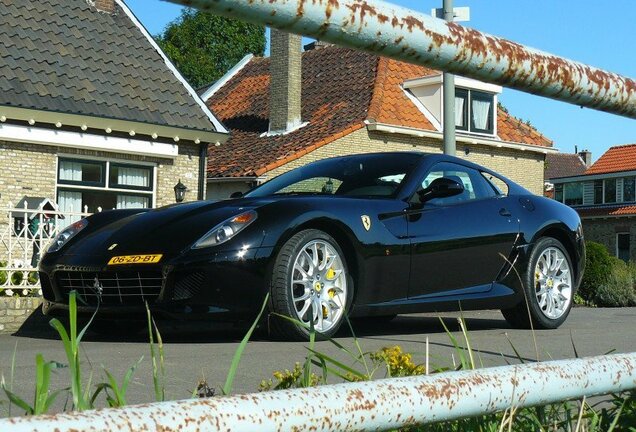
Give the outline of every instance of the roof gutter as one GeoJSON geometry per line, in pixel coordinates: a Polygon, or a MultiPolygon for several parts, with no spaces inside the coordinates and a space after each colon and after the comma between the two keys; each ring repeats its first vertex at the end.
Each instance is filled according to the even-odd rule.
{"type": "Polygon", "coordinates": [[[148,42],[157,52],[163,60],[166,66],[182,84],[199,107],[209,120],[217,132],[227,134],[229,132],[225,126],[217,119],[192,87],[177,69],[147,30],[123,0],[115,0],[127,16],[132,21],[148,42]]]}
{"type": "MultiPolygon", "coordinates": [[[[522,151],[526,151],[544,154],[553,153],[558,153],[559,151],[553,148],[518,143],[508,142],[500,140],[474,136],[456,135],[456,141],[476,145],[483,145],[492,147],[512,149],[522,151]]],[[[407,127],[375,122],[370,120],[364,120],[368,130],[389,133],[395,133],[409,136],[420,137],[424,137],[443,140],[443,133],[438,131],[432,131],[407,127]]]]}
{"type": "Polygon", "coordinates": [[[148,123],[85,115],[71,114],[67,113],[5,106],[0,106],[0,122],[11,120],[25,121],[31,125],[38,124],[53,125],[57,128],[68,127],[76,127],[84,131],[89,129],[94,130],[103,130],[105,135],[114,132],[123,132],[131,136],[140,135],[146,135],[155,139],[159,137],[170,139],[176,142],[183,140],[192,141],[197,144],[201,142],[224,143],[230,136],[224,132],[207,131],[159,125],[148,123]]]}
{"type": "Polygon", "coordinates": [[[605,173],[591,174],[583,174],[575,176],[561,177],[556,177],[549,179],[552,183],[556,184],[561,183],[567,183],[575,181],[589,181],[606,179],[611,178],[618,178],[631,176],[636,175],[636,170],[632,170],[618,171],[609,172],[605,173]]]}
{"type": "Polygon", "coordinates": [[[590,108],[636,119],[636,80],[532,48],[498,37],[378,0],[299,1],[277,0],[260,1],[246,0],[168,0],[175,3],[198,8],[208,12],[312,37],[325,41],[440,70],[590,108]]]}
{"type": "Polygon", "coordinates": [[[205,102],[230,80],[244,68],[250,61],[254,56],[250,53],[245,56],[225,74],[212,85],[201,95],[201,99],[205,102]]]}

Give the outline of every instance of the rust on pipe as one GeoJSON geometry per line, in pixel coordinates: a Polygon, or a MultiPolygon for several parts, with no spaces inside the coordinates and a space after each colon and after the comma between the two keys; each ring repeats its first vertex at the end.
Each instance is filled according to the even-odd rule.
{"type": "Polygon", "coordinates": [[[216,14],[260,24],[397,59],[563,101],[636,119],[636,83],[633,79],[525,46],[515,42],[494,36],[381,1],[349,0],[166,0],[171,2],[193,7],[216,14]]]}
{"type": "Polygon", "coordinates": [[[494,413],[513,407],[519,408],[542,405],[588,396],[620,392],[636,388],[636,352],[587,358],[498,367],[469,371],[450,372],[431,375],[322,386],[312,388],[275,391],[205,399],[194,399],[44,416],[12,418],[0,420],[0,430],[16,432],[37,431],[146,431],[151,430],[178,431],[343,431],[347,430],[368,431],[389,430],[408,426],[494,413]]]}

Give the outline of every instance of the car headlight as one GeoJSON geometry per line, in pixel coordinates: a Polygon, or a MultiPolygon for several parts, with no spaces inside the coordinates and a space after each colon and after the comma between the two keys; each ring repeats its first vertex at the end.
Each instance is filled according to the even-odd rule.
{"type": "Polygon", "coordinates": [[[47,253],[55,252],[59,250],[72,238],[88,225],[87,219],[82,219],[72,224],[59,233],[48,246],[47,253]]]}
{"type": "Polygon", "coordinates": [[[250,210],[228,219],[220,224],[216,226],[195,243],[192,248],[196,249],[219,245],[229,240],[257,219],[257,214],[255,210],[250,210]]]}

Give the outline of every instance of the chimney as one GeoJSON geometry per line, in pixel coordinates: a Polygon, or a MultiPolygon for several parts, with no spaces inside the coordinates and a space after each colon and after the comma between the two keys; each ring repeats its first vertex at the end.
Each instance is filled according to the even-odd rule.
{"type": "Polygon", "coordinates": [[[301,125],[301,36],[280,31],[275,29],[271,29],[270,46],[270,98],[269,115],[270,119],[269,134],[280,134],[296,128],[301,125]]]}
{"type": "Polygon", "coordinates": [[[110,14],[113,14],[115,11],[115,0],[94,0],[92,3],[98,11],[103,12],[110,14]]]}
{"type": "Polygon", "coordinates": [[[583,161],[586,167],[590,167],[592,163],[592,153],[588,150],[586,149],[579,152],[578,153],[579,156],[583,161]]]}

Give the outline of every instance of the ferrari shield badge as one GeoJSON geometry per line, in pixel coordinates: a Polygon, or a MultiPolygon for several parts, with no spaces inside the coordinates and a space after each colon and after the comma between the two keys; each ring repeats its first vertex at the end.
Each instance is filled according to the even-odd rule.
{"type": "Polygon", "coordinates": [[[362,215],[361,217],[362,223],[365,229],[365,230],[369,231],[371,227],[371,220],[369,216],[367,215],[362,215]]]}

